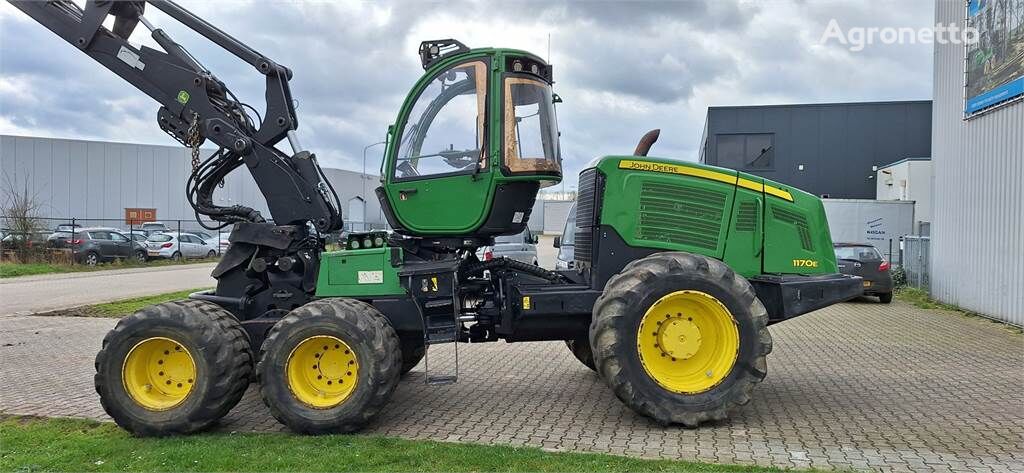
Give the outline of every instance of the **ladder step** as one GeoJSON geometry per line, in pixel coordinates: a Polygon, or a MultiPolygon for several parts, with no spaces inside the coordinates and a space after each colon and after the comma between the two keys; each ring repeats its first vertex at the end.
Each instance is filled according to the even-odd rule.
{"type": "Polygon", "coordinates": [[[453,384],[457,382],[457,375],[444,375],[430,376],[428,375],[426,379],[426,384],[434,386],[447,385],[453,384]]]}

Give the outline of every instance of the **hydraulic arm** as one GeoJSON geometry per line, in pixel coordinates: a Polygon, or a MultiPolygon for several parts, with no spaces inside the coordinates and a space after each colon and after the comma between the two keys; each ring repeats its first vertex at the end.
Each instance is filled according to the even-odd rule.
{"type": "Polygon", "coordinates": [[[213,203],[213,191],[228,173],[244,164],[249,169],[266,200],[273,220],[277,225],[304,225],[309,221],[320,233],[340,229],[342,222],[337,197],[312,154],[301,149],[294,131],[298,124],[288,82],[293,75],[290,70],[266,57],[171,1],[115,1],[89,0],[83,9],[70,1],[10,1],[13,5],[161,104],[157,118],[162,129],[193,150],[193,171],[186,190],[190,203],[198,214],[226,224],[241,222],[259,223],[265,221],[258,211],[246,206],[218,206],[213,203]],[[260,117],[252,107],[239,101],[227,86],[161,29],[157,28],[143,16],[147,3],[251,65],[266,78],[265,116],[260,117]],[[129,44],[128,38],[140,21],[150,31],[154,40],[165,51],[129,44]],[[198,158],[198,148],[207,139],[219,146],[219,150],[201,164],[198,158]],[[294,153],[289,157],[274,146],[287,136],[294,153]],[[116,18],[111,31],[102,24],[108,15],[116,18]]]}

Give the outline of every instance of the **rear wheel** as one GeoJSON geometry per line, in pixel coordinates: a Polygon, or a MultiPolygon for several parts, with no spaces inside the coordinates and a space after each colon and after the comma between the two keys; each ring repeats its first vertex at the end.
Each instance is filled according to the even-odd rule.
{"type": "Polygon", "coordinates": [[[880,303],[888,304],[892,302],[893,296],[893,294],[894,293],[891,292],[887,293],[880,294],[878,295],[880,303]]]}
{"type": "Polygon", "coordinates": [[[402,360],[399,339],[386,318],[370,305],[355,300],[335,298],[313,301],[294,310],[274,325],[263,344],[257,370],[261,385],[261,396],[274,417],[293,431],[314,434],[357,431],[377,414],[397,387],[402,360]]]}
{"type": "Polygon", "coordinates": [[[565,341],[566,345],[577,360],[581,362],[583,365],[592,370],[597,371],[594,362],[593,354],[591,348],[589,339],[582,337],[577,339],[565,341]]]}
{"type": "Polygon", "coordinates": [[[752,389],[767,373],[765,356],[771,351],[771,338],[766,328],[767,313],[748,282],[720,261],[702,256],[678,252],[664,252],[635,261],[610,280],[595,305],[590,337],[595,363],[600,374],[623,402],[636,411],[663,423],[678,423],[694,428],[702,422],[727,418],[729,409],[748,403],[752,389]]]}
{"type": "Polygon", "coordinates": [[[253,364],[252,355],[244,331],[231,314],[218,306],[208,302],[184,300],[150,306],[120,320],[104,339],[103,346],[95,360],[96,372],[94,383],[104,409],[118,425],[137,435],[152,436],[191,433],[207,427],[225,415],[240,399],[249,383],[253,364]]]}
{"type": "Polygon", "coordinates": [[[176,262],[178,262],[182,260],[182,255],[181,253],[176,251],[172,254],[171,259],[176,262]]]}
{"type": "Polygon", "coordinates": [[[425,344],[421,333],[411,337],[403,337],[400,339],[402,358],[402,364],[400,373],[404,375],[418,365],[425,355],[425,344]]]}
{"type": "Polygon", "coordinates": [[[95,252],[89,251],[91,252],[86,253],[83,258],[83,262],[87,265],[91,266],[95,266],[99,264],[100,260],[99,255],[95,252]]]}

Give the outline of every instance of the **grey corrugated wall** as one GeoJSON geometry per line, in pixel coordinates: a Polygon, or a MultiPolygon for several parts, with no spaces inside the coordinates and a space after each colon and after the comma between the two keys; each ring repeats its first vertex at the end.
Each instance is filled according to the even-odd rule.
{"type": "MultiPolygon", "coordinates": [[[[184,187],[190,168],[190,153],[185,147],[0,135],[0,199],[7,199],[4,180],[16,181],[20,187],[26,182],[42,203],[41,216],[65,219],[124,219],[124,208],[156,208],[159,220],[194,219],[193,211],[186,201],[184,187]]],[[[266,218],[270,217],[265,200],[249,173],[239,168],[225,179],[225,187],[216,189],[215,200],[218,205],[246,205],[261,211],[266,218]]],[[[341,199],[343,213],[348,212],[347,201],[362,193],[361,173],[327,168],[325,172],[341,199]]],[[[373,190],[379,184],[377,176],[367,175],[366,180],[366,217],[368,223],[382,223],[383,219],[373,190]]],[[[203,158],[211,151],[203,150],[203,158]]]]}
{"type": "MultiPolygon", "coordinates": [[[[931,289],[933,297],[1016,325],[1024,325],[1024,183],[1024,102],[1019,101],[968,120],[963,120],[964,45],[935,44],[932,146],[934,198],[931,246],[931,289]]],[[[964,25],[966,4],[961,0],[937,0],[936,7],[936,23],[964,25]]]]}

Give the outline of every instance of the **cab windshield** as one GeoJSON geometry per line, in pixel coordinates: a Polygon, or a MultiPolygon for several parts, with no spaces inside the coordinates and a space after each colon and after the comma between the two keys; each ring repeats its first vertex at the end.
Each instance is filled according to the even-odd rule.
{"type": "Polygon", "coordinates": [[[549,84],[539,80],[516,76],[511,76],[504,79],[504,165],[511,173],[539,173],[560,175],[560,155],[557,123],[552,92],[549,84]]]}
{"type": "Polygon", "coordinates": [[[412,108],[404,127],[395,165],[395,176],[400,179],[407,179],[467,172],[486,168],[484,130],[486,86],[486,65],[480,61],[474,61],[456,66],[435,76],[420,94],[412,108]]]}

